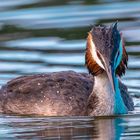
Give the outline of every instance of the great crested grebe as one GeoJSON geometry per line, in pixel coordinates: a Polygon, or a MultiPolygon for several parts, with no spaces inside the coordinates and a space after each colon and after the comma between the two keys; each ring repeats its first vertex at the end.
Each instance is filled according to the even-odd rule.
{"type": "Polygon", "coordinates": [[[123,39],[117,28],[117,23],[113,26],[108,27],[106,26],[96,26],[88,33],[86,51],[85,60],[86,58],[86,65],[89,71],[92,75],[84,73],[77,73],[72,71],[62,72],[58,72],[46,74],[41,74],[28,76],[24,76],[14,79],[10,81],[0,89],[0,113],[8,113],[24,115],[35,115],[58,116],[70,116],[75,115],[80,116],[84,115],[95,116],[106,115],[121,114],[125,114],[130,110],[134,109],[132,98],[128,95],[126,86],[121,83],[120,78],[125,72],[127,65],[128,57],[124,45],[123,39]]]}

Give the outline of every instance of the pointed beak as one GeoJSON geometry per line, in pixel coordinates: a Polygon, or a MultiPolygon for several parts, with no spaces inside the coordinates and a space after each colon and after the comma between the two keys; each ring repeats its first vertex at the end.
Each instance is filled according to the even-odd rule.
{"type": "Polygon", "coordinates": [[[108,62],[110,62],[106,59],[104,59],[105,61],[104,66],[109,80],[110,81],[113,92],[115,93],[115,84],[113,79],[114,71],[112,67],[108,62]]]}

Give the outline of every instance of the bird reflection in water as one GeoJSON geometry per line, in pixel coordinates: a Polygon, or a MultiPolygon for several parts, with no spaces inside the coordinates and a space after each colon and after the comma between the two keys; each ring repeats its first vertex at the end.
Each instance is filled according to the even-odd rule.
{"type": "Polygon", "coordinates": [[[14,129],[14,127],[17,129],[24,129],[18,132],[16,130],[15,134],[16,138],[21,139],[29,139],[38,138],[50,140],[72,140],[70,139],[79,140],[119,140],[124,130],[123,126],[119,124],[121,124],[124,120],[123,120],[119,118],[113,118],[109,117],[98,118],[98,117],[94,119],[94,118],[89,117],[85,118],[79,118],[74,117],[70,118],[64,118],[55,118],[47,119],[46,123],[45,120],[46,119],[41,120],[37,119],[39,120],[32,122],[25,123],[27,122],[15,123],[14,123],[14,126],[11,124],[14,129]],[[18,125],[15,126],[15,124],[16,124],[18,125]]]}

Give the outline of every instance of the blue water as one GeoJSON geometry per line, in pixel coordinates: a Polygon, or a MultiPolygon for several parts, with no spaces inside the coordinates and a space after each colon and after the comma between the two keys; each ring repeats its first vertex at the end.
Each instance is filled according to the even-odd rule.
{"type": "Polygon", "coordinates": [[[125,76],[123,77],[123,81],[128,87],[129,94],[132,94],[135,105],[135,110],[128,115],[102,118],[86,117],[46,117],[16,116],[0,115],[0,139],[4,140],[33,139],[41,139],[54,140],[59,139],[67,140],[71,139],[82,140],[89,140],[93,139],[102,140],[140,140],[140,71],[140,1],[136,0],[131,1],[123,0],[115,0],[111,1],[107,0],[96,0],[92,1],[84,0],[59,1],[55,0],[12,0],[8,0],[4,1],[0,0],[0,77],[0,85],[4,84],[8,81],[18,76],[57,71],[66,70],[73,70],[79,72],[87,72],[87,71],[84,65],[84,57],[87,33],[91,28],[93,24],[101,24],[110,25],[118,20],[119,22],[119,28],[122,32],[126,42],[126,47],[129,57],[128,69],[125,76]]]}

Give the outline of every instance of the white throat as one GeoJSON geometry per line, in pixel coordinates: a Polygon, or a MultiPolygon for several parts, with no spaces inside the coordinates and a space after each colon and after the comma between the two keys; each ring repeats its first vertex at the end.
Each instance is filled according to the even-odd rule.
{"type": "Polygon", "coordinates": [[[96,96],[98,101],[96,105],[94,110],[93,110],[89,115],[93,116],[92,115],[96,116],[97,115],[113,115],[114,113],[114,95],[111,84],[109,81],[108,77],[106,73],[107,72],[103,72],[103,73],[96,76],[95,77],[94,85],[92,93],[89,98],[89,99],[96,96]]]}

